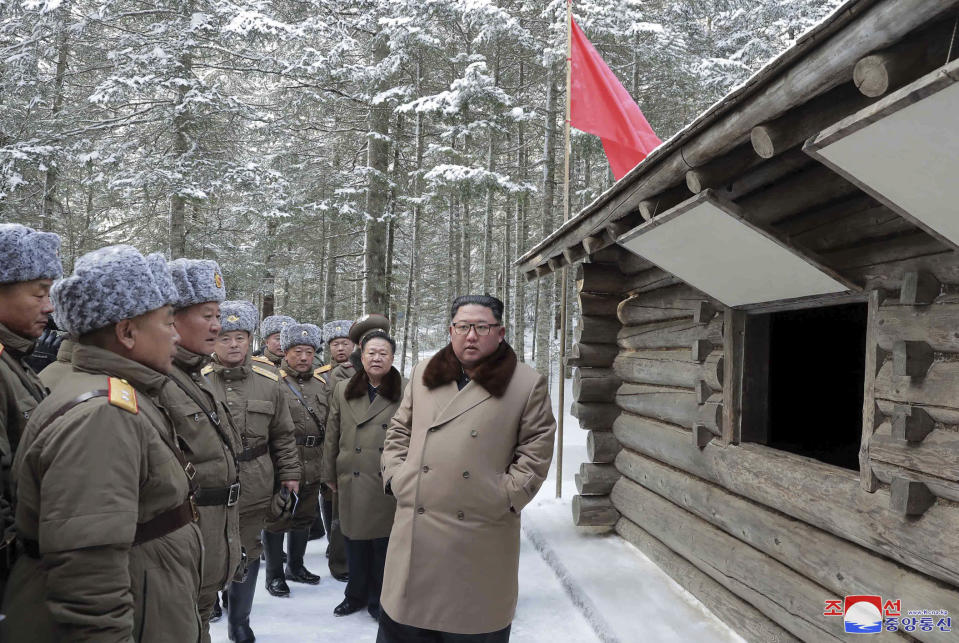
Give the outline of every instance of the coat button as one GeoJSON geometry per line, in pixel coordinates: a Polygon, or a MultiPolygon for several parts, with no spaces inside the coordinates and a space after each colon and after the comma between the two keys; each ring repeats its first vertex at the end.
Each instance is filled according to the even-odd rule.
{"type": "Polygon", "coordinates": [[[465,471],[461,474],[464,479],[468,479],[470,476],[470,475],[469,471],[465,471]]]}
{"type": "Polygon", "coordinates": [[[231,387],[227,387],[226,391],[233,391],[233,388],[231,387]]]}
{"type": "Polygon", "coordinates": [[[424,465],[421,470],[425,473],[429,472],[429,467],[428,465],[424,465]]]}
{"type": "Polygon", "coordinates": [[[383,453],[383,447],[379,447],[379,452],[382,453],[383,453]]]}
{"type": "Polygon", "coordinates": [[[425,512],[425,508],[423,507],[418,507],[417,509],[417,513],[420,514],[424,514],[425,512]]]}
{"type": "Polygon", "coordinates": [[[358,471],[354,471],[353,473],[354,477],[358,477],[360,474],[360,472],[358,471]]]}
{"type": "Polygon", "coordinates": [[[361,453],[362,449],[359,447],[355,447],[355,452],[357,453],[361,453]]]}
{"type": "Polygon", "coordinates": [[[387,429],[388,427],[388,425],[387,424],[383,424],[381,425],[382,429],[387,429]]]}
{"type": "Polygon", "coordinates": [[[475,438],[476,436],[477,438],[478,433],[476,430],[471,430],[470,435],[475,438]]]}
{"type": "Polygon", "coordinates": [[[462,511],[458,511],[457,514],[457,518],[460,520],[464,520],[465,516],[464,512],[462,511]]]}

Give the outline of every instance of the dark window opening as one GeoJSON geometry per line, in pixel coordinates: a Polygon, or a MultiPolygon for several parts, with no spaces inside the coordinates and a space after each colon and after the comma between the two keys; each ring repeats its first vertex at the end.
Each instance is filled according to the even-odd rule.
{"type": "Polygon", "coordinates": [[[863,392],[865,375],[865,340],[868,312],[867,305],[858,303],[756,315],[747,317],[742,412],[742,441],[763,443],[773,448],[813,458],[825,463],[855,470],[859,470],[858,453],[861,441],[863,392]]]}

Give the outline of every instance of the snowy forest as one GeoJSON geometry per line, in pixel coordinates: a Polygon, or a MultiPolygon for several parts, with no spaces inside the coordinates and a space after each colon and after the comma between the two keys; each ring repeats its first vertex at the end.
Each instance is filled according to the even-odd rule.
{"type": "MultiPolygon", "coordinates": [[[[529,360],[554,350],[559,286],[553,276],[529,283],[511,264],[562,222],[563,124],[565,99],[565,0],[1,0],[0,10],[0,218],[60,233],[66,270],[79,255],[106,244],[129,243],[144,251],[218,260],[225,273],[230,299],[253,299],[265,314],[280,313],[311,322],[388,312],[405,361],[443,342],[448,302],[457,293],[490,292],[507,302],[508,340],[529,360]]],[[[667,139],[838,5],[836,0],[585,0],[573,4],[576,20],[637,102],[661,139],[667,139]]],[[[572,132],[571,211],[575,213],[612,184],[599,138],[572,132]]]]}

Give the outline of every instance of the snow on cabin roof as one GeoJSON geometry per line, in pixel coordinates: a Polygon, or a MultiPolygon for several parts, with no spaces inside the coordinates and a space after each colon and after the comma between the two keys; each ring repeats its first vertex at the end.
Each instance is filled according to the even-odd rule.
{"type": "MultiPolygon", "coordinates": [[[[891,4],[889,0],[848,0],[832,13],[797,39],[794,45],[770,61],[745,81],[708,108],[690,123],[664,142],[624,177],[516,261],[523,270],[530,271],[542,266],[565,249],[578,245],[584,238],[602,229],[616,218],[622,217],[628,211],[616,211],[626,197],[636,202],[637,197],[652,180],[659,178],[657,187],[647,189],[642,198],[651,197],[669,187],[657,174],[671,154],[680,153],[687,170],[725,152],[729,149],[712,149],[708,158],[689,160],[685,154],[687,146],[712,128],[735,129],[747,138],[752,127],[777,117],[813,97],[808,92],[789,97],[790,101],[779,104],[785,108],[774,114],[766,104],[753,110],[760,118],[752,122],[748,119],[731,120],[733,109],[745,109],[771,95],[788,95],[791,89],[787,82],[778,83],[796,61],[812,56],[818,47],[852,25],[878,5],[880,9],[891,4]]],[[[840,62],[850,71],[844,77],[836,74],[836,57],[830,57],[834,67],[821,66],[816,71],[820,94],[851,78],[851,69],[860,57],[875,50],[875,44],[848,38],[844,43],[848,59],[840,62]]],[[[884,25],[884,47],[897,41],[904,35],[929,19],[929,14],[937,11],[932,5],[939,0],[927,0],[926,5],[933,7],[926,11],[912,10],[914,18],[910,21],[901,19],[894,6],[886,13],[895,14],[884,25]]],[[[671,186],[683,179],[682,174],[669,178],[671,186]]]]}

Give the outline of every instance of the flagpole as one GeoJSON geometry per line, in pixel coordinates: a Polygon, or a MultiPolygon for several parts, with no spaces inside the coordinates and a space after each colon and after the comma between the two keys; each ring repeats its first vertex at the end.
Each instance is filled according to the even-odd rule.
{"type": "MultiPolygon", "coordinates": [[[[560,360],[560,380],[558,404],[559,412],[557,436],[558,448],[557,462],[556,497],[562,498],[564,424],[565,410],[566,352],[568,305],[568,267],[564,265],[561,271],[561,279],[560,360]]],[[[563,219],[564,223],[568,221],[570,214],[570,157],[571,153],[570,132],[571,110],[571,65],[572,31],[572,0],[566,0],[566,21],[567,31],[566,54],[566,98],[564,128],[564,198],[563,219]]]]}

